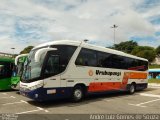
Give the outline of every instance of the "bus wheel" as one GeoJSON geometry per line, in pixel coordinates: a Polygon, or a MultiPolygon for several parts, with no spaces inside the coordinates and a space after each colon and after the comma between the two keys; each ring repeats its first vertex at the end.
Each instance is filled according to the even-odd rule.
{"type": "Polygon", "coordinates": [[[72,94],[72,101],[75,102],[79,102],[83,99],[84,95],[84,94],[83,90],[81,86],[75,86],[72,94]]]}
{"type": "Polygon", "coordinates": [[[130,93],[128,94],[134,94],[135,92],[135,84],[132,83],[129,88],[128,92],[130,93]]]}

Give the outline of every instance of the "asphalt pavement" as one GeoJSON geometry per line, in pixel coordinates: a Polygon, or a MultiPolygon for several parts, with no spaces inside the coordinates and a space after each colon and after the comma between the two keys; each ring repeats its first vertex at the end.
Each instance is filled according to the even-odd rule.
{"type": "Polygon", "coordinates": [[[90,95],[81,102],[77,103],[73,103],[69,100],[64,99],[62,100],[43,102],[38,102],[25,97],[21,95],[16,91],[1,91],[0,94],[0,112],[1,114],[10,113],[18,115],[33,114],[39,115],[46,114],[76,114],[160,114],[160,87],[152,88],[154,87],[150,87],[142,91],[139,91],[132,95],[130,95],[125,92],[119,92],[100,94],[94,95],[90,95]]]}

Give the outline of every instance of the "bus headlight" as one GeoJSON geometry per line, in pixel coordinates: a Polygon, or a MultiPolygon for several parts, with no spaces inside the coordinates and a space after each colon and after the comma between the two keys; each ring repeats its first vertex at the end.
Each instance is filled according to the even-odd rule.
{"type": "Polygon", "coordinates": [[[34,90],[43,86],[43,84],[39,84],[29,87],[30,90],[34,90]]]}

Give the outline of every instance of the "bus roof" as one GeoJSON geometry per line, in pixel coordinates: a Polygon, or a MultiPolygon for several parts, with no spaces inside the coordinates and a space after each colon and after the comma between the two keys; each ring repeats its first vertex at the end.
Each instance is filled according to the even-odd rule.
{"type": "Polygon", "coordinates": [[[58,41],[54,41],[41,44],[33,48],[32,50],[43,47],[47,47],[48,46],[61,44],[62,45],[67,45],[80,46],[86,48],[95,50],[105,52],[119,55],[127,57],[141,60],[145,61],[149,61],[148,60],[143,58],[128,54],[125,53],[117,50],[112,50],[114,49],[107,48],[100,46],[92,45],[87,43],[83,41],[79,41],[67,40],[56,40],[58,41]]]}
{"type": "Polygon", "coordinates": [[[160,68],[156,68],[154,69],[149,69],[149,72],[160,72],[160,68]]]}
{"type": "Polygon", "coordinates": [[[4,57],[0,56],[0,61],[5,62],[10,62],[14,63],[14,58],[10,57],[4,57]]]}

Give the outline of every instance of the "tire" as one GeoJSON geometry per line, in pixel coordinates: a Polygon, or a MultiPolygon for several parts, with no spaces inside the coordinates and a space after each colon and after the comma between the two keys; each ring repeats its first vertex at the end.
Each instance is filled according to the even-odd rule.
{"type": "Polygon", "coordinates": [[[72,101],[74,102],[78,102],[82,101],[82,100],[84,96],[84,92],[81,86],[75,86],[73,90],[72,97],[72,101]]]}
{"type": "Polygon", "coordinates": [[[131,94],[134,94],[136,89],[135,90],[135,85],[133,84],[131,84],[128,91],[130,95],[131,94]]]}

